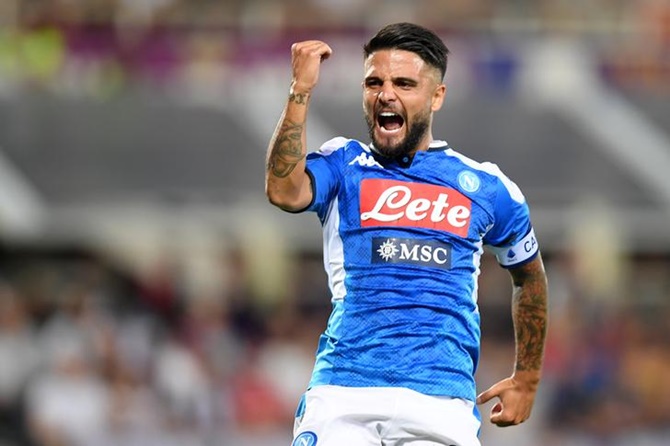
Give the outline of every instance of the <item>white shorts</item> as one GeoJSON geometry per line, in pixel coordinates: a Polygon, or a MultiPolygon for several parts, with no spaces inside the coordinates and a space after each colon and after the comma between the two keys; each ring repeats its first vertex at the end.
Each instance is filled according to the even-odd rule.
{"type": "Polygon", "coordinates": [[[296,414],[293,446],[448,446],[480,446],[478,434],[481,423],[476,414],[473,402],[454,398],[425,395],[406,388],[361,388],[324,385],[315,387],[307,391],[296,414]]]}

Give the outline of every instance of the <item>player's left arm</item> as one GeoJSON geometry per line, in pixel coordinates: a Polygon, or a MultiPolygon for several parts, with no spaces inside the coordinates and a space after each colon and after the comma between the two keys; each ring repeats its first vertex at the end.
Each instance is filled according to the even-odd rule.
{"type": "Polygon", "coordinates": [[[547,295],[547,279],[541,256],[539,252],[532,260],[520,266],[509,269],[513,284],[513,296],[512,309],[515,337],[516,354],[514,372],[511,376],[497,383],[477,397],[477,403],[482,404],[497,396],[500,400],[491,409],[490,422],[502,427],[519,424],[529,418],[537,390],[540,382],[548,320],[547,295]]]}

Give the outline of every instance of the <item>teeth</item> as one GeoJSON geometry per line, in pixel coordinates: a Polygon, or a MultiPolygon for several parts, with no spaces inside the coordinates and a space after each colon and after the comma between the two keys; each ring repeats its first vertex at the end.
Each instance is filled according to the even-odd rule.
{"type": "Polygon", "coordinates": [[[380,116],[386,117],[390,117],[397,116],[397,114],[392,112],[382,112],[381,111],[380,116]]]}

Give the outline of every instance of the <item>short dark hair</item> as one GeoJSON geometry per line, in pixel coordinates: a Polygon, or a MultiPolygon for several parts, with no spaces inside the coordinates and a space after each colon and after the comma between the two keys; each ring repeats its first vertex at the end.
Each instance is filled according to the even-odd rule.
{"type": "Polygon", "coordinates": [[[403,22],[388,25],[384,27],[363,46],[365,59],[375,51],[389,49],[396,49],[408,51],[415,53],[427,64],[439,70],[443,79],[446,72],[448,49],[440,37],[434,32],[426,28],[415,24],[403,22]]]}

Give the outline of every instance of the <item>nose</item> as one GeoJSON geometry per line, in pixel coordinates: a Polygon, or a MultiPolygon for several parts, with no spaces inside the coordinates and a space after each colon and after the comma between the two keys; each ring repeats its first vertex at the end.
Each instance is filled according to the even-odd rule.
{"type": "Polygon", "coordinates": [[[391,102],[396,100],[396,95],[395,90],[391,82],[384,82],[381,87],[378,94],[378,98],[380,102],[386,103],[391,102]]]}

